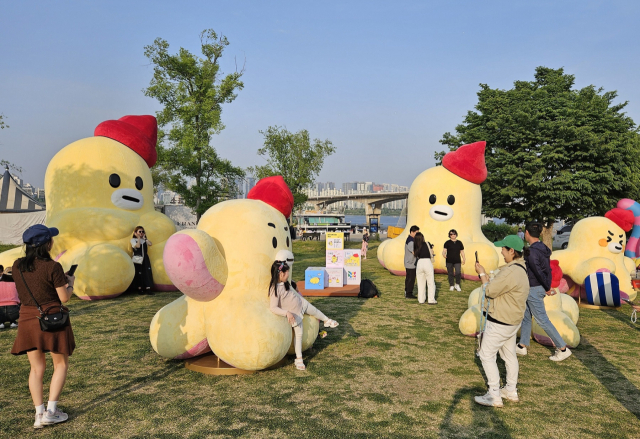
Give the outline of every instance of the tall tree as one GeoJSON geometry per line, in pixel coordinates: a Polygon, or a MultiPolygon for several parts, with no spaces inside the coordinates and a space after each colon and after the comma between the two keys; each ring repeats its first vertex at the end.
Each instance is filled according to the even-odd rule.
{"type": "MultiPolygon", "coordinates": [[[[453,150],[463,144],[483,140],[487,141],[486,161],[489,174],[483,185],[483,212],[489,216],[503,218],[512,224],[535,220],[545,223],[542,240],[551,248],[553,222],[557,220],[575,221],[588,216],[601,215],[615,206],[619,198],[636,198],[640,193],[640,134],[633,120],[622,112],[628,102],[615,103],[617,92],[589,86],[579,89],[573,89],[575,78],[560,69],[537,67],[533,81],[515,81],[512,90],[491,89],[487,84],[481,84],[475,111],[469,111],[461,124],[457,126],[455,135],[446,132],[440,142],[453,150]]],[[[445,152],[436,153],[436,159],[441,159],[445,152]]]]}
{"type": "Polygon", "coordinates": [[[292,134],[285,127],[271,126],[265,131],[259,131],[264,137],[264,146],[258,150],[258,155],[266,157],[267,163],[261,166],[251,167],[247,170],[257,178],[261,178],[281,174],[294,195],[294,211],[303,205],[308,198],[303,191],[311,186],[322,169],[325,158],[334,153],[336,149],[328,139],[323,141],[319,139],[310,140],[309,132],[304,129],[292,134]]]}
{"type": "Polygon", "coordinates": [[[156,99],[165,107],[156,114],[160,128],[158,139],[158,161],[153,173],[158,183],[182,196],[186,205],[192,208],[198,219],[212,205],[234,196],[237,192],[237,180],[245,175],[241,168],[233,166],[230,161],[220,158],[211,142],[212,136],[225,128],[221,120],[222,105],[233,101],[237,96],[236,91],[244,87],[240,80],[244,69],[224,76],[220,71],[219,61],[229,43],[226,37],[218,34],[211,28],[200,33],[202,59],[182,47],[177,54],[168,54],[169,43],[159,37],[153,44],[145,47],[145,55],[154,66],[154,74],[149,86],[144,91],[145,95],[156,99]]]}

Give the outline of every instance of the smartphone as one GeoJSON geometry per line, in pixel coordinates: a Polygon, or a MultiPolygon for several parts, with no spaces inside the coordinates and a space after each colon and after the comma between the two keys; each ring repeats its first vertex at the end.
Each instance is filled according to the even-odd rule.
{"type": "Polygon", "coordinates": [[[479,252],[475,251],[475,259],[477,264],[479,262],[478,257],[478,253],[479,252]]]}
{"type": "Polygon", "coordinates": [[[74,274],[78,266],[79,265],[75,264],[73,265],[72,265],[68,272],[69,277],[70,276],[74,276],[74,274]]]}

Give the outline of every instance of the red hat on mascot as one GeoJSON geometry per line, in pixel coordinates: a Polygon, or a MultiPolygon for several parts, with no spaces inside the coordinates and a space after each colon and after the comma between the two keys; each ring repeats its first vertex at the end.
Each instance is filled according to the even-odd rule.
{"type": "Polygon", "coordinates": [[[100,136],[110,138],[119,142],[133,150],[142,157],[150,168],[157,162],[157,153],[156,149],[157,139],[157,121],[154,116],[146,115],[128,115],[116,120],[108,120],[99,124],[94,131],[94,136],[100,136]]]}

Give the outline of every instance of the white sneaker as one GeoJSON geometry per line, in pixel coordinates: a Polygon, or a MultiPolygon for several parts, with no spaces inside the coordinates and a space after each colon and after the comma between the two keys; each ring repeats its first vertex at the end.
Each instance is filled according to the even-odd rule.
{"type": "Polygon", "coordinates": [[[5,329],[5,327],[4,323],[0,323],[0,329],[5,329]]]}
{"type": "Polygon", "coordinates": [[[558,362],[565,360],[567,358],[572,355],[572,353],[568,347],[563,351],[557,348],[554,355],[549,357],[550,360],[558,362]]]}
{"type": "Polygon", "coordinates": [[[44,425],[51,425],[56,423],[60,423],[65,421],[68,419],[68,415],[57,408],[56,411],[53,413],[48,410],[45,410],[41,423],[44,425]]]}
{"type": "Polygon", "coordinates": [[[519,398],[517,392],[517,390],[511,391],[511,392],[506,389],[506,387],[502,387],[501,389],[500,387],[500,396],[505,399],[512,402],[519,402],[519,398]]]}
{"type": "Polygon", "coordinates": [[[35,415],[35,421],[33,426],[35,429],[39,429],[44,427],[45,426],[42,422],[43,417],[43,413],[40,413],[35,415]]]}
{"type": "Polygon", "coordinates": [[[457,283],[455,286],[455,290],[459,292],[461,291],[461,289],[459,285],[457,283]]]}
{"type": "Polygon", "coordinates": [[[454,286],[451,286],[449,290],[450,291],[454,291],[454,286]]]}
{"type": "Polygon", "coordinates": [[[526,356],[528,352],[526,346],[524,346],[521,348],[517,343],[516,346],[516,354],[523,356],[526,356]]]}
{"type": "Polygon", "coordinates": [[[491,394],[491,392],[488,392],[484,395],[475,397],[475,402],[481,405],[487,406],[498,407],[503,407],[502,399],[499,394],[496,396],[491,394]]]}
{"type": "Polygon", "coordinates": [[[17,328],[18,326],[18,324],[16,323],[11,323],[10,328],[17,328]]]}

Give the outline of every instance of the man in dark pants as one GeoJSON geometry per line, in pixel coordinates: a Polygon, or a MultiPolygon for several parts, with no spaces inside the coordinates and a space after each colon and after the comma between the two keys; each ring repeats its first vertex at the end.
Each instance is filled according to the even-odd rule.
{"type": "Polygon", "coordinates": [[[405,285],[405,298],[410,299],[418,298],[412,294],[415,285],[416,275],[416,258],[413,253],[414,247],[414,238],[419,229],[417,225],[411,226],[409,235],[405,243],[404,264],[406,272],[405,285]]]}

